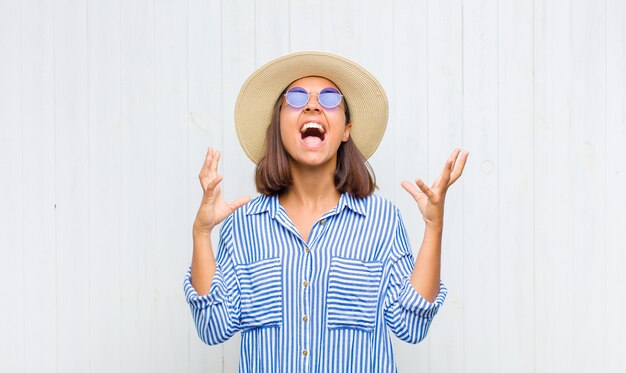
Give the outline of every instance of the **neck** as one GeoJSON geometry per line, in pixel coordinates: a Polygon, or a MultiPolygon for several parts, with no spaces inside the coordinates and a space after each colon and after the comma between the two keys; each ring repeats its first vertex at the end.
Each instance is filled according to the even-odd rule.
{"type": "Polygon", "coordinates": [[[292,179],[292,185],[280,196],[281,203],[298,206],[300,208],[307,210],[326,210],[335,207],[339,200],[341,193],[335,188],[334,179],[335,166],[334,162],[329,162],[329,164],[321,167],[309,167],[300,165],[290,164],[290,168],[292,179]]]}

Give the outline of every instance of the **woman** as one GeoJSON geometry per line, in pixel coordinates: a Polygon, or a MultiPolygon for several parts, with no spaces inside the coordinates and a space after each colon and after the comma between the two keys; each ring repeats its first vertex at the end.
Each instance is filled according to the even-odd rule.
{"type": "Polygon", "coordinates": [[[425,337],[432,320],[445,300],[447,290],[440,280],[440,256],[444,201],[447,188],[461,176],[468,154],[456,149],[447,161],[438,180],[429,188],[418,178],[415,185],[406,181],[401,184],[415,199],[425,221],[425,233],[418,257],[414,262],[405,228],[397,208],[390,202],[373,194],[376,180],[366,161],[382,139],[388,116],[388,105],[384,90],[372,75],[353,62],[339,56],[318,52],[300,52],[281,57],[261,67],[244,83],[237,101],[235,119],[239,139],[245,152],[257,165],[255,174],[257,190],[262,194],[252,200],[245,195],[230,203],[223,201],[219,185],[222,178],[217,173],[219,153],[210,148],[199,176],[204,194],[194,225],[194,249],[191,267],[185,278],[184,288],[200,338],[207,344],[221,343],[242,331],[239,372],[395,372],[396,368],[389,331],[408,343],[417,343],[425,337]],[[222,221],[217,259],[213,254],[210,236],[212,229],[222,221]]]}

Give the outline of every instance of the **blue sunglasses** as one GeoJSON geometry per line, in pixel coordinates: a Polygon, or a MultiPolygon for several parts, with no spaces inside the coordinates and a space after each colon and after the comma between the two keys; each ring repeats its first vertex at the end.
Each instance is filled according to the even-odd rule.
{"type": "MultiPolygon", "coordinates": [[[[310,94],[315,92],[310,92],[301,87],[292,87],[284,95],[288,104],[294,108],[301,108],[308,104],[310,98],[310,94]]],[[[318,94],[318,101],[323,108],[330,109],[337,107],[341,103],[342,94],[336,88],[328,87],[321,90],[318,94]]]]}

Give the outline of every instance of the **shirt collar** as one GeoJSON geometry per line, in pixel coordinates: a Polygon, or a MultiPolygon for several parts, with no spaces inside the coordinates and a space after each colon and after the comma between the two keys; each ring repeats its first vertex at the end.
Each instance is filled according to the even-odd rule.
{"type": "Polygon", "coordinates": [[[364,199],[355,197],[348,193],[343,192],[341,196],[337,208],[337,214],[341,213],[345,207],[346,207],[359,214],[363,216],[366,216],[364,203],[365,205],[364,199]]]}
{"type": "MultiPolygon", "coordinates": [[[[249,202],[246,206],[246,215],[261,214],[259,213],[269,212],[271,217],[275,218],[279,205],[279,200],[277,195],[270,196],[260,195],[249,202]]],[[[363,198],[357,198],[348,193],[342,193],[336,209],[336,214],[341,213],[345,207],[363,216],[366,216],[365,203],[363,198]]]]}
{"type": "Polygon", "coordinates": [[[269,211],[272,212],[272,218],[275,214],[275,208],[276,208],[275,204],[277,201],[277,196],[272,196],[260,195],[256,197],[247,204],[246,205],[246,215],[258,214],[269,211]]]}

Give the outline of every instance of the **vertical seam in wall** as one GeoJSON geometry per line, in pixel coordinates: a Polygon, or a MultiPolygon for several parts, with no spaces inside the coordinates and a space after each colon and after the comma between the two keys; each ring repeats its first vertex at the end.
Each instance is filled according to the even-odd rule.
{"type": "MultiPolygon", "coordinates": [[[[571,162],[572,134],[572,74],[573,70],[572,41],[572,4],[571,0],[567,2],[569,6],[568,13],[568,52],[569,56],[568,83],[568,101],[567,99],[568,107],[568,154],[567,159],[571,162]]],[[[576,327],[574,315],[572,315],[570,330],[576,330],[576,327]]],[[[575,310],[575,302],[574,297],[571,297],[570,302],[570,309],[575,310]]],[[[570,264],[571,274],[573,274],[575,270],[574,266],[576,266],[573,259],[570,264]]],[[[572,227],[570,225],[570,242],[574,243],[573,231],[572,227]]],[[[570,176],[571,170],[570,172],[571,163],[568,166],[568,176],[570,176]]],[[[575,286],[573,275],[571,284],[575,286]]]]}
{"type": "Polygon", "coordinates": [[[501,327],[502,301],[502,282],[501,259],[500,230],[501,225],[500,208],[500,180],[501,174],[499,170],[501,162],[500,151],[500,75],[500,13],[499,1],[496,1],[496,223],[496,240],[498,249],[497,254],[498,295],[498,371],[502,371],[501,366],[501,356],[502,352],[501,347],[502,342],[501,327]]]}
{"type": "MultiPolygon", "coordinates": [[[[23,54],[23,32],[22,3],[20,2],[19,12],[20,24],[20,73],[20,133],[21,145],[20,149],[21,163],[20,172],[21,185],[24,185],[24,130],[23,107],[23,90],[23,65],[24,61],[23,54]]],[[[22,258],[21,263],[22,271],[21,281],[22,289],[21,293],[25,294],[24,283],[25,274],[24,243],[25,230],[24,227],[24,193],[22,190],[21,197],[21,218],[22,222],[21,247],[20,253],[22,258]]],[[[22,311],[26,309],[25,297],[21,297],[22,303],[22,311]]],[[[22,356],[25,356],[25,343],[22,343],[22,356]]],[[[22,330],[25,330],[25,320],[23,317],[22,322],[22,330]]],[[[22,367],[25,372],[25,363],[22,367]]]]}
{"type": "Polygon", "coordinates": [[[532,68],[533,86],[532,90],[533,100],[532,116],[533,142],[533,157],[532,155],[533,174],[533,236],[532,240],[533,244],[533,283],[532,281],[533,317],[532,339],[533,347],[533,372],[536,372],[536,359],[535,348],[536,328],[537,326],[535,322],[536,310],[535,304],[536,304],[535,292],[537,288],[537,241],[536,222],[537,212],[536,210],[537,206],[535,197],[536,195],[536,188],[534,187],[537,177],[537,173],[535,168],[536,162],[535,160],[537,151],[536,146],[536,115],[535,86],[536,75],[535,54],[535,0],[533,0],[532,13],[532,30],[532,68]]]}
{"type": "MultiPolygon", "coordinates": [[[[185,176],[185,195],[186,199],[185,222],[190,215],[190,200],[189,196],[190,186],[189,182],[190,170],[190,116],[191,116],[189,100],[190,95],[189,92],[189,47],[189,39],[190,5],[190,0],[187,0],[186,25],[186,102],[186,124],[185,128],[186,132],[186,149],[185,176]]],[[[186,328],[187,340],[187,371],[191,370],[191,341],[190,326],[188,322],[186,328]]]]}
{"type": "MultiPolygon", "coordinates": [[[[461,58],[461,103],[460,107],[461,113],[460,117],[461,131],[461,147],[463,144],[464,114],[464,98],[465,100],[464,91],[465,86],[464,81],[464,7],[464,0],[461,0],[461,44],[460,48],[461,58]]],[[[461,219],[461,243],[460,247],[461,255],[461,278],[464,279],[466,273],[464,264],[465,262],[465,252],[464,247],[465,229],[464,219],[461,219]]],[[[461,321],[463,325],[462,329],[463,339],[463,362],[465,359],[465,318],[462,318],[461,321]]],[[[461,216],[464,217],[464,199],[463,197],[464,193],[461,193],[461,216]]],[[[465,287],[464,285],[465,281],[462,281],[462,288],[461,288],[463,299],[465,299],[465,287]]],[[[462,371],[465,371],[465,364],[464,362],[462,371]]],[[[456,162],[455,158],[454,162],[456,162]]]]}
{"type": "MultiPolygon", "coordinates": [[[[603,224],[604,232],[604,283],[605,281],[604,291],[606,291],[608,285],[607,278],[607,232],[607,185],[608,177],[607,177],[609,170],[607,166],[608,161],[607,153],[608,143],[607,139],[608,125],[608,49],[608,1],[605,0],[605,70],[604,75],[605,81],[605,95],[604,100],[605,108],[604,143],[604,156],[605,164],[604,187],[604,220],[605,224],[603,224]]],[[[603,330],[604,328],[604,346],[603,350],[604,354],[605,372],[607,371],[607,339],[607,305],[605,300],[604,305],[603,330]]]]}
{"type": "MultiPolygon", "coordinates": [[[[429,115],[429,82],[430,78],[429,73],[429,65],[430,61],[429,54],[429,15],[430,17],[429,8],[429,1],[427,0],[426,3],[426,65],[425,63],[426,71],[426,77],[425,81],[426,87],[426,93],[425,97],[426,101],[425,106],[425,138],[426,138],[425,145],[426,148],[424,153],[426,160],[425,164],[427,173],[428,167],[428,137],[429,115]]],[[[428,354],[428,371],[431,372],[431,362],[432,350],[429,349],[428,354]]]]}
{"type": "Polygon", "coordinates": [[[536,170],[535,166],[536,146],[536,100],[535,96],[536,92],[536,70],[535,47],[535,1],[533,0],[532,9],[532,88],[533,102],[532,107],[533,149],[532,161],[533,167],[533,202],[532,206],[533,212],[532,214],[533,218],[533,236],[532,240],[533,244],[533,267],[532,300],[533,298],[532,307],[532,322],[533,326],[532,331],[532,341],[533,353],[532,358],[533,372],[536,372],[536,348],[535,344],[536,338],[536,267],[537,263],[536,258],[536,213],[536,170]]]}
{"type": "MultiPolygon", "coordinates": [[[[220,66],[219,64],[220,72],[220,88],[221,94],[219,95],[220,109],[219,111],[220,115],[220,148],[223,147],[224,141],[224,113],[223,109],[224,105],[223,99],[224,93],[224,73],[223,69],[224,63],[224,51],[223,47],[224,43],[223,37],[224,33],[223,26],[224,28],[223,11],[223,1],[219,0],[220,8],[219,10],[220,14],[220,34],[219,38],[220,48],[220,66]]],[[[221,372],[225,373],[225,369],[224,344],[220,344],[221,356],[221,372]]]]}
{"type": "Polygon", "coordinates": [[[253,28],[254,38],[253,36],[254,42],[254,47],[253,51],[254,55],[254,67],[255,69],[258,65],[257,57],[258,53],[257,52],[258,46],[257,41],[258,43],[257,32],[257,12],[256,1],[253,1],[253,28]]]}
{"type": "MultiPolygon", "coordinates": [[[[91,77],[89,51],[91,39],[91,35],[89,32],[89,5],[85,8],[86,14],[87,36],[87,171],[87,257],[88,288],[87,292],[88,300],[87,302],[88,306],[87,310],[89,327],[88,335],[89,341],[93,340],[92,336],[93,332],[91,323],[92,317],[92,310],[91,297],[92,287],[91,257],[91,179],[89,176],[89,170],[91,170],[91,109],[90,105],[91,81],[91,77]]],[[[93,371],[91,350],[92,348],[92,343],[87,343],[89,352],[88,360],[89,372],[93,371]]],[[[120,7],[120,29],[121,27],[121,5],[120,7]]],[[[121,78],[121,67],[120,69],[120,80],[121,78]]],[[[120,50],[121,48],[121,40],[120,42],[120,50]]]]}
{"type": "MultiPolygon", "coordinates": [[[[118,312],[119,320],[117,324],[119,335],[121,338],[123,327],[122,329],[123,297],[123,283],[121,267],[122,249],[122,204],[123,200],[121,196],[123,191],[122,185],[123,181],[123,129],[121,121],[122,113],[121,88],[122,83],[121,78],[118,82],[118,94],[119,92],[117,118],[119,123],[117,137],[119,167],[118,168],[119,196],[117,199],[117,211],[118,215],[117,224],[117,260],[118,290],[118,297],[120,303],[120,307],[118,312]]],[[[119,41],[118,48],[118,66],[120,77],[121,75],[121,16],[118,25],[118,37],[119,41]]],[[[121,371],[123,364],[122,360],[123,352],[122,344],[118,344],[119,360],[117,364],[121,371]]],[[[121,4],[119,6],[121,10],[121,4]]]]}
{"type": "MultiPolygon", "coordinates": [[[[396,61],[396,42],[395,44],[396,36],[395,19],[395,15],[394,11],[396,4],[395,0],[391,0],[391,24],[393,25],[391,28],[391,51],[392,61],[396,61]]],[[[395,66],[392,65],[391,84],[392,91],[394,97],[396,92],[396,81],[395,66]]],[[[395,156],[396,152],[393,151],[394,158],[391,164],[394,165],[392,173],[393,174],[392,179],[394,184],[398,178],[396,173],[397,167],[395,160],[395,156]]],[[[392,149],[397,149],[396,144],[396,137],[397,129],[392,134],[391,140],[393,143],[392,149]]],[[[395,189],[392,188],[391,197],[396,205],[398,202],[395,189]]],[[[397,100],[393,100],[393,103],[389,103],[389,109],[394,108],[394,110],[388,110],[391,112],[395,113],[396,101],[397,100]]]]}
{"type": "MultiPolygon", "coordinates": [[[[392,93],[394,98],[394,102],[392,106],[390,106],[394,108],[393,113],[393,119],[395,119],[398,112],[395,108],[397,108],[397,95],[396,78],[396,74],[391,74],[391,85],[392,93]]],[[[395,2],[396,1],[392,0],[391,5],[391,24],[395,25],[395,2]]],[[[393,131],[393,136],[390,138],[393,143],[393,149],[397,149],[396,139],[396,135],[398,132],[397,126],[393,131]]],[[[392,185],[395,184],[398,179],[397,171],[397,167],[393,167],[392,174],[392,185]]],[[[395,61],[396,53],[396,43],[392,42],[391,45],[391,54],[393,57],[392,61],[395,61]]],[[[393,202],[397,204],[398,202],[398,193],[396,192],[396,188],[392,188],[393,192],[392,193],[393,202]]],[[[391,28],[391,40],[396,40],[396,29],[394,25],[391,28]]],[[[396,152],[392,150],[391,154],[393,158],[392,161],[392,165],[397,165],[396,160],[396,152]]]]}
{"type": "MultiPolygon", "coordinates": [[[[20,49],[20,131],[20,135],[21,141],[20,145],[21,165],[20,169],[21,175],[21,180],[20,184],[24,186],[24,131],[23,108],[23,84],[23,65],[24,61],[23,54],[23,31],[24,33],[23,23],[22,2],[19,2],[19,9],[20,29],[19,33],[20,43],[19,41],[20,49]]],[[[22,288],[21,294],[25,294],[24,281],[25,276],[24,239],[25,234],[24,223],[24,193],[22,190],[21,197],[21,226],[22,230],[21,239],[21,247],[20,254],[22,259],[21,264],[22,274],[20,283],[22,288]]],[[[25,297],[21,297],[22,311],[26,310],[26,304],[25,297]]],[[[22,356],[25,356],[25,341],[22,341],[22,356]]],[[[25,318],[22,318],[22,330],[26,330],[26,325],[25,318]]],[[[22,371],[25,372],[26,368],[26,364],[22,364],[22,371]]]]}
{"type": "Polygon", "coordinates": [[[59,319],[58,282],[58,270],[59,264],[57,238],[57,212],[56,208],[57,190],[57,158],[56,145],[57,141],[56,134],[56,51],[56,31],[55,14],[56,8],[51,10],[52,26],[52,112],[52,122],[53,132],[52,136],[53,146],[53,194],[53,234],[55,265],[54,271],[55,281],[55,323],[54,327],[56,344],[55,342],[55,348],[56,371],[59,371],[59,352],[58,344],[59,340],[58,329],[59,319]]]}
{"type": "MultiPolygon", "coordinates": [[[[153,32],[152,36],[153,42],[152,46],[153,50],[153,79],[152,83],[153,93],[152,100],[153,98],[153,120],[152,139],[153,143],[152,154],[156,154],[157,144],[157,102],[158,98],[157,83],[157,71],[158,67],[157,62],[157,48],[156,41],[157,35],[156,18],[157,9],[156,0],[152,0],[152,12],[153,32]]],[[[152,208],[152,235],[153,239],[156,237],[157,229],[156,230],[157,220],[157,209],[158,211],[156,196],[157,187],[156,186],[156,168],[152,175],[152,181],[151,185],[154,210],[152,208]]],[[[153,324],[155,322],[154,317],[157,305],[153,304],[151,309],[153,312],[150,319],[153,324]]],[[[153,352],[153,343],[151,340],[149,350],[151,356],[153,352]]],[[[154,364],[155,360],[152,356],[149,359],[151,366],[154,364]]],[[[159,330],[155,326],[152,330],[159,330]]],[[[148,290],[152,292],[154,288],[148,290]]]]}
{"type": "MultiPolygon", "coordinates": [[[[224,32],[223,28],[224,23],[223,16],[223,1],[220,1],[220,59],[220,90],[222,94],[219,95],[220,105],[220,118],[221,116],[220,125],[220,148],[223,148],[224,142],[224,110],[223,112],[224,102],[223,98],[224,94],[224,73],[223,69],[224,61],[224,47],[223,49],[224,42],[223,38],[224,32]]],[[[222,361],[224,358],[222,353],[222,355],[222,361]]],[[[222,370],[224,369],[222,364],[222,370]]]]}

